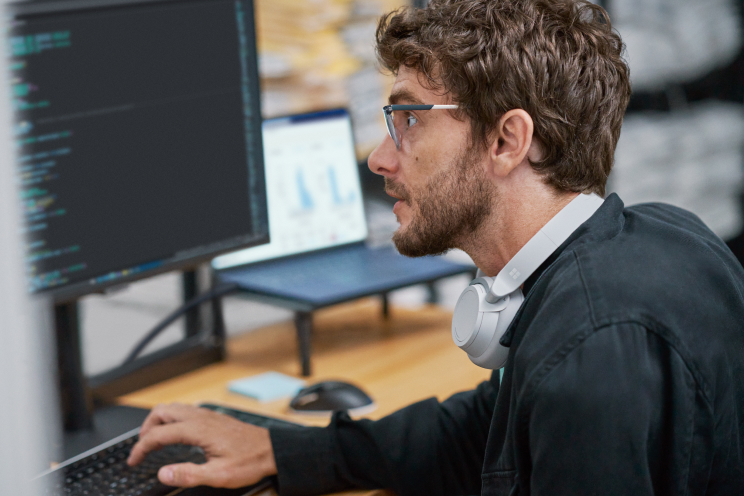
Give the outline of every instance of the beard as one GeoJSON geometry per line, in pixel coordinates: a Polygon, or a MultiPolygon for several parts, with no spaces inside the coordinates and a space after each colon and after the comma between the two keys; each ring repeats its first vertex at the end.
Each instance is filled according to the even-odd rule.
{"type": "Polygon", "coordinates": [[[456,157],[451,165],[428,179],[420,190],[411,190],[385,177],[386,190],[407,202],[412,210],[412,217],[407,227],[398,229],[393,236],[393,242],[400,253],[409,257],[418,257],[430,255],[439,255],[459,246],[462,240],[476,231],[483,223],[490,213],[495,199],[493,188],[479,164],[479,154],[475,146],[456,157]]]}

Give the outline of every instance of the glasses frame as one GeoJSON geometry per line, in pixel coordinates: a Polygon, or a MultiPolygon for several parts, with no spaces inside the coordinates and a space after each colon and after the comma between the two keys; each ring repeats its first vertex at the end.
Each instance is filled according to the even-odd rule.
{"type": "Polygon", "coordinates": [[[382,108],[386,126],[389,134],[396,146],[396,150],[400,150],[400,139],[394,125],[393,116],[393,111],[422,110],[455,109],[460,107],[457,105],[420,105],[387,105],[382,108]]]}

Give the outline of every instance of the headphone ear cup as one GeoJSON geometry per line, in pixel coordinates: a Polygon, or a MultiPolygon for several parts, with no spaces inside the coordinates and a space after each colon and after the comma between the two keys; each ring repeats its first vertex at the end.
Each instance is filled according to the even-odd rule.
{"type": "Polygon", "coordinates": [[[488,278],[477,278],[462,292],[456,304],[452,320],[452,337],[455,344],[466,352],[480,354],[485,348],[492,338],[486,334],[495,328],[496,321],[489,323],[488,321],[498,317],[496,315],[488,314],[483,311],[487,303],[485,299],[492,280],[488,278]]]}
{"type": "Polygon", "coordinates": [[[509,348],[502,345],[499,342],[507,330],[514,319],[524,299],[521,289],[518,289],[508,296],[509,299],[505,308],[497,313],[498,318],[493,329],[481,329],[491,336],[490,341],[483,352],[475,356],[468,353],[468,356],[473,363],[479,366],[487,369],[496,370],[505,366],[509,351],[509,348]]]}
{"type": "Polygon", "coordinates": [[[456,305],[452,321],[452,337],[455,344],[466,352],[473,363],[488,369],[498,369],[504,366],[509,349],[501,345],[499,341],[508,328],[524,299],[521,289],[517,290],[495,303],[489,303],[486,299],[490,287],[493,283],[493,278],[481,277],[474,280],[461,294],[456,305]]]}

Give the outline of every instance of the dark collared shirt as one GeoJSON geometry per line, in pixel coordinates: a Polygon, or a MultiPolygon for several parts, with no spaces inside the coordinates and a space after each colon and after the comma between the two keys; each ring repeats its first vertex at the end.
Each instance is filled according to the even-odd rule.
{"type": "Polygon", "coordinates": [[[410,495],[660,495],[744,495],[744,269],[721,241],[693,214],[666,205],[650,204],[626,208],[618,197],[612,194],[601,208],[561,246],[526,283],[524,304],[501,342],[511,348],[500,387],[497,373],[472,391],[458,394],[441,403],[434,399],[419,402],[378,421],[352,421],[344,414],[336,414],[328,427],[271,432],[279,475],[280,495],[320,494],[350,488],[389,488],[401,496],[410,495]]]}

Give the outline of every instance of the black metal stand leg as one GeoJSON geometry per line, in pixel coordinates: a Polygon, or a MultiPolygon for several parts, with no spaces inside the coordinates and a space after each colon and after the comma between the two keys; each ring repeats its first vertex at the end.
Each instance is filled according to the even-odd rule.
{"type": "Polygon", "coordinates": [[[224,319],[222,297],[211,300],[211,307],[212,327],[211,332],[212,344],[217,347],[219,347],[220,359],[223,360],[226,358],[226,329],[224,319]]]}
{"type": "Polygon", "coordinates": [[[389,300],[389,293],[387,292],[381,293],[382,311],[383,318],[387,320],[388,319],[390,315],[389,300]]]}
{"type": "MultiPolygon", "coordinates": [[[[182,285],[183,301],[186,302],[196,297],[198,293],[197,274],[195,270],[190,270],[182,272],[182,285]]],[[[185,318],[185,331],[186,337],[191,337],[195,336],[199,333],[201,324],[200,319],[200,313],[199,308],[194,308],[186,313],[185,318]]]]}
{"type": "Polygon", "coordinates": [[[72,302],[55,305],[55,317],[60,387],[64,429],[71,430],[89,429],[93,426],[92,412],[93,408],[92,400],[87,387],[87,381],[83,373],[80,344],[80,335],[78,309],[77,300],[72,302]]]}
{"type": "Polygon", "coordinates": [[[311,345],[312,323],[312,312],[307,312],[299,311],[295,313],[295,323],[297,334],[300,359],[303,376],[311,376],[311,345]]]}
{"type": "Polygon", "coordinates": [[[426,283],[427,289],[427,303],[431,304],[435,304],[439,302],[439,294],[434,281],[430,281],[426,283]]]}

